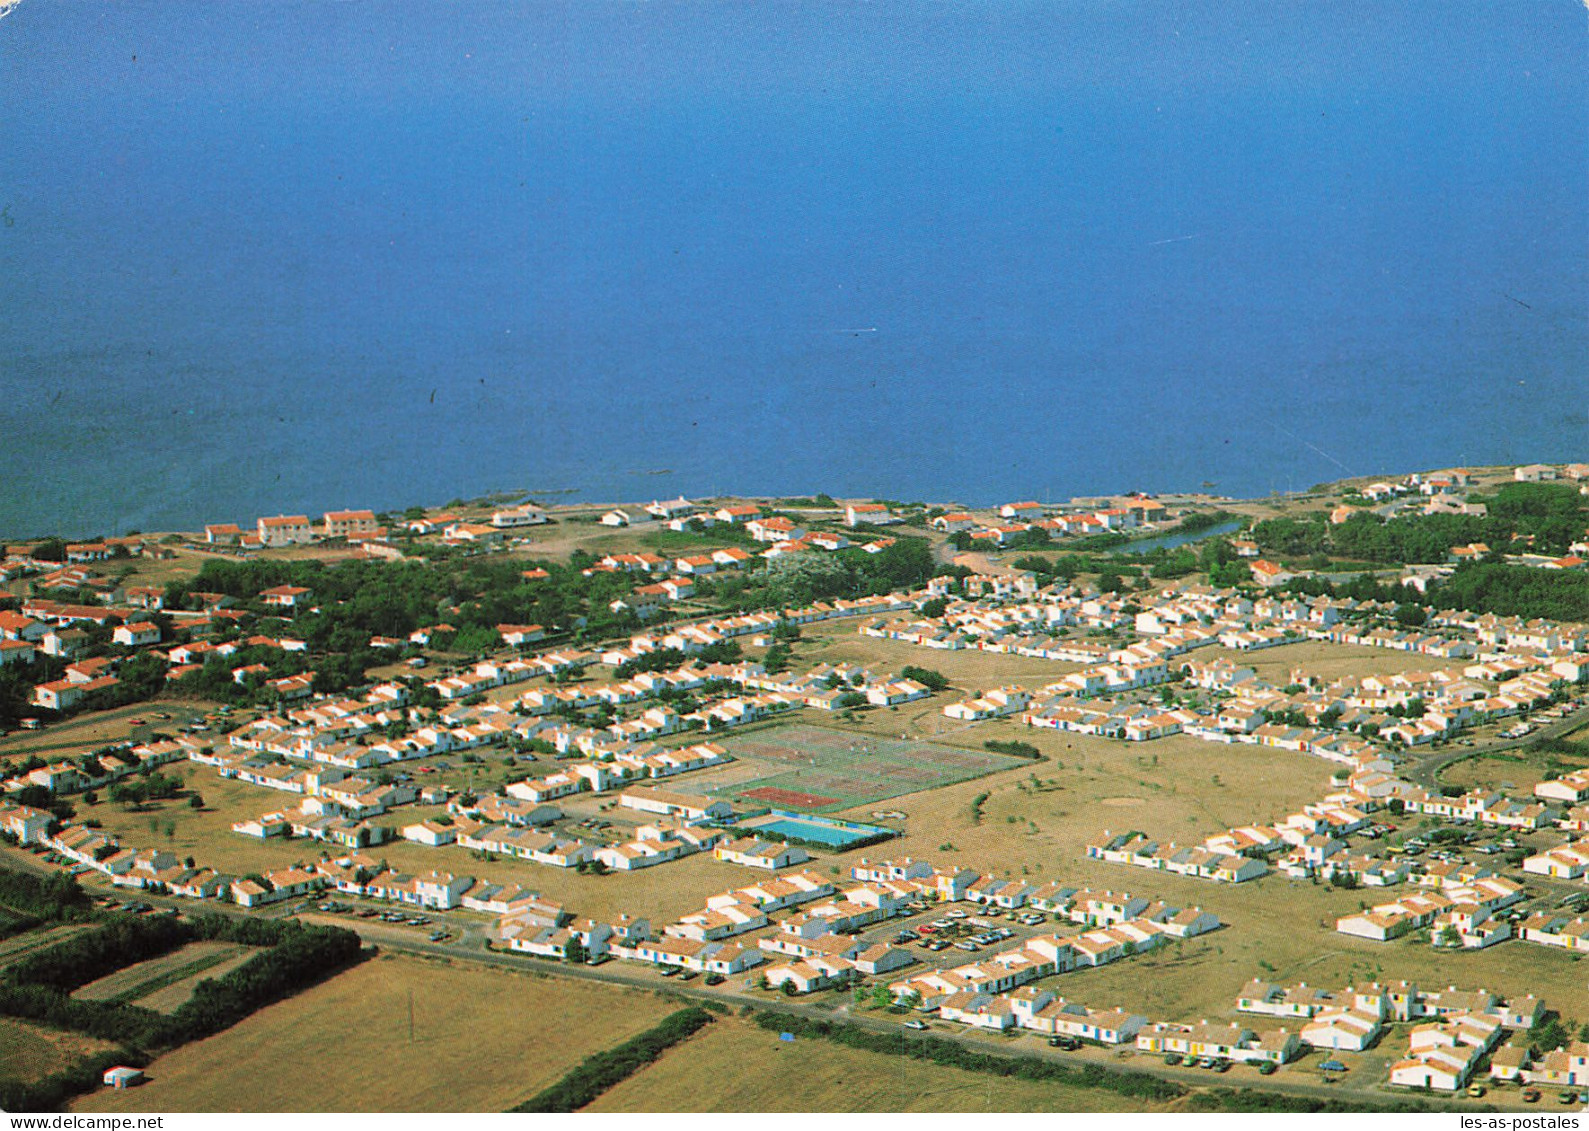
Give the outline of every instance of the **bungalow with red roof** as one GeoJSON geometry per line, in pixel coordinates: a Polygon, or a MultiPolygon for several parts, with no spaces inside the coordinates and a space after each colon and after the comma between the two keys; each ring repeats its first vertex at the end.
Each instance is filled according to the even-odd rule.
{"type": "Polygon", "coordinates": [[[780,542],[793,540],[802,536],[804,532],[798,528],[789,520],[780,516],[775,516],[770,518],[749,520],[744,524],[745,528],[757,542],[780,542]]]}
{"type": "Polygon", "coordinates": [[[313,527],[306,515],[281,515],[269,517],[260,517],[257,521],[257,534],[262,545],[267,548],[277,548],[298,544],[307,544],[313,541],[313,527]]]}
{"type": "Polygon", "coordinates": [[[1296,575],[1286,569],[1283,565],[1261,558],[1252,562],[1250,569],[1254,580],[1259,584],[1267,588],[1277,586],[1293,579],[1296,575]]]}
{"type": "Polygon", "coordinates": [[[761,515],[761,507],[751,504],[740,504],[738,505],[724,506],[713,512],[713,516],[719,521],[730,524],[741,523],[757,518],[761,515]]]}
{"type": "Polygon", "coordinates": [[[155,624],[150,622],[136,622],[118,626],[112,632],[112,643],[129,647],[141,647],[159,643],[161,638],[160,628],[155,624]]]}
{"type": "Polygon", "coordinates": [[[516,648],[545,639],[546,633],[544,627],[537,624],[528,625],[500,624],[495,628],[506,645],[516,648]]]}
{"type": "Polygon", "coordinates": [[[341,511],[326,512],[323,516],[322,529],[324,537],[348,537],[349,535],[374,533],[379,526],[375,514],[369,510],[345,510],[341,511]]]}
{"type": "Polygon", "coordinates": [[[263,590],[258,594],[265,605],[270,606],[296,609],[307,605],[312,594],[309,588],[287,585],[282,585],[263,590]]]}

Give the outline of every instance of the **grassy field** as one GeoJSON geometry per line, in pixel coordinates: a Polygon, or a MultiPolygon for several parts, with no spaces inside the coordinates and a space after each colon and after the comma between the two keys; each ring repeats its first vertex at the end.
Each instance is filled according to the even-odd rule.
{"type": "MultiPolygon", "coordinates": [[[[167,954],[125,967],[78,989],[73,996],[87,1000],[133,1002],[183,981],[199,976],[216,976],[211,972],[222,963],[233,959],[244,960],[256,951],[250,948],[227,942],[203,941],[191,943],[167,954]]],[[[187,999],[185,993],[176,1005],[187,999]]]]}
{"type": "Polygon", "coordinates": [[[32,1082],[50,1074],[68,1068],[83,1056],[115,1048],[114,1043],[71,1033],[59,1032],[10,1018],[0,1018],[0,1077],[26,1082],[32,1082]]]}
{"type": "Polygon", "coordinates": [[[1446,767],[1439,776],[1442,783],[1470,788],[1482,786],[1506,789],[1510,793],[1530,796],[1535,785],[1562,772],[1561,768],[1589,765],[1589,746],[1584,746],[1581,754],[1516,750],[1464,760],[1446,767]]]}
{"type": "Polygon", "coordinates": [[[589,1054],[618,1043],[655,1023],[673,1007],[651,994],[496,970],[382,956],[254,1015],[225,1032],[170,1053],[150,1065],[148,1084],[122,1092],[102,1090],[77,1102],[79,1111],[502,1111],[548,1085],[589,1054]],[[413,1038],[409,1031],[410,1000],[414,1019],[413,1038]]]}
{"type": "Polygon", "coordinates": [[[848,1048],[817,1039],[781,1042],[777,1035],[738,1020],[721,1019],[608,1092],[583,1111],[594,1112],[718,1112],[773,1111],[847,1112],[1166,1111],[1173,1107],[1119,1096],[1112,1092],[995,1077],[864,1050],[848,1048]]]}

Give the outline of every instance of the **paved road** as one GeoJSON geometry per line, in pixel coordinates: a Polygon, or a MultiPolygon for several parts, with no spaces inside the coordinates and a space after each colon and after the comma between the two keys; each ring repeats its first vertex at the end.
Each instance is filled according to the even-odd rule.
{"type": "Polygon", "coordinates": [[[1589,724],[1589,706],[1542,726],[1537,730],[1524,737],[1496,742],[1485,746],[1459,746],[1447,749],[1419,760],[1415,765],[1409,767],[1405,775],[1408,780],[1432,790],[1440,788],[1439,775],[1449,765],[1460,761],[1492,754],[1502,753],[1525,747],[1538,740],[1563,737],[1589,724]]]}

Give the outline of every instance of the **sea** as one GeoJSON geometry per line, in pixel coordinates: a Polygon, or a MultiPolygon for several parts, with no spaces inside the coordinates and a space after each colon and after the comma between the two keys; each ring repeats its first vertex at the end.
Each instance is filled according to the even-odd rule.
{"type": "Polygon", "coordinates": [[[405,0],[21,0],[0,19],[0,536],[121,534],[345,507],[397,508],[510,491],[551,503],[726,494],[812,494],[987,504],[1137,490],[1254,496],[1343,477],[1447,466],[1582,459],[1589,455],[1589,40],[1578,0],[1443,0],[1170,2],[571,0],[456,5],[405,0]]]}

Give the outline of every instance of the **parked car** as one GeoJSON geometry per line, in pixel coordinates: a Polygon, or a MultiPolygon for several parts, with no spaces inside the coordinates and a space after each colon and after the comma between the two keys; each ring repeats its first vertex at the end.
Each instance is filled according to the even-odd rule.
{"type": "Polygon", "coordinates": [[[912,1019],[904,1022],[904,1027],[914,1030],[924,1030],[928,1029],[928,1025],[924,1022],[918,1019],[912,1019]]]}

